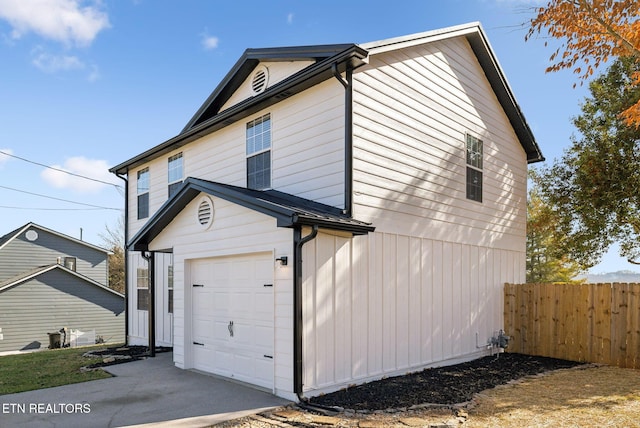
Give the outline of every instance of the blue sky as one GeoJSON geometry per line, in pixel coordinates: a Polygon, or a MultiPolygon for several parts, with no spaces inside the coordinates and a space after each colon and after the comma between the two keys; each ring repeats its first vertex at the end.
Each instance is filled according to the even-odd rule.
{"type": "MultiPolygon", "coordinates": [[[[107,171],[111,167],[178,134],[196,110],[247,48],[336,43],[363,43],[480,20],[520,105],[547,159],[559,158],[573,131],[569,118],[579,113],[579,104],[586,94],[586,87],[571,88],[575,80],[570,72],[544,74],[552,48],[544,46],[544,38],[525,42],[526,23],[542,1],[526,0],[305,1],[229,2],[206,0],[112,0],[92,1],[70,0],[0,0],[0,150],[28,160],[94,178],[102,182],[80,179],[12,157],[0,156],[0,235],[31,221],[79,238],[82,227],[84,239],[99,245],[106,226],[114,227],[124,205],[122,182],[107,171]]],[[[632,268],[625,261],[611,253],[592,272],[601,272],[632,268]]]]}

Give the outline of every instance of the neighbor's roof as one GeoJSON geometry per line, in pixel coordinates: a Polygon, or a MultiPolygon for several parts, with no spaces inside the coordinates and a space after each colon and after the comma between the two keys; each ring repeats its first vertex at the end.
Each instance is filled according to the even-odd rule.
{"type": "Polygon", "coordinates": [[[52,264],[49,265],[38,267],[21,273],[0,283],[0,292],[20,284],[37,277],[47,272],[57,269],[74,276],[86,282],[91,285],[98,287],[121,297],[124,297],[124,295],[88,277],[71,270],[59,264],[52,264]]]}
{"type": "Polygon", "coordinates": [[[189,177],[184,182],[179,191],[163,205],[136,235],[131,240],[128,245],[131,249],[138,251],[144,251],[148,249],[148,244],[194,199],[202,192],[228,201],[275,218],[279,227],[310,226],[316,225],[322,228],[344,231],[357,235],[369,233],[375,230],[372,224],[356,220],[344,214],[337,208],[275,190],[255,190],[189,177]]]}
{"type": "Polygon", "coordinates": [[[464,36],[469,43],[527,155],[528,163],[545,160],[526,121],[480,23],[476,22],[467,24],[363,44],[343,44],[253,49],[247,49],[179,134],[172,138],[110,169],[115,174],[126,174],[129,170],[183,146],[199,138],[245,118],[276,103],[333,77],[334,69],[341,73],[349,66],[355,68],[366,63],[368,56],[392,50],[464,36]],[[222,107],[261,61],[290,61],[314,59],[315,63],[270,87],[263,92],[222,111],[222,107]]]}
{"type": "Polygon", "coordinates": [[[1,237],[0,238],[0,251],[10,242],[16,238],[25,231],[30,228],[34,228],[39,229],[43,231],[74,242],[96,250],[108,254],[112,254],[111,251],[70,236],[53,230],[34,223],[30,222],[14,230],[1,237]]]}

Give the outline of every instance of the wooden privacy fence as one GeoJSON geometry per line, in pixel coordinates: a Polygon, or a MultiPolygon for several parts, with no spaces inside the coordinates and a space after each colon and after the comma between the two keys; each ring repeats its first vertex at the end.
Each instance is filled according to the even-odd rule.
{"type": "Polygon", "coordinates": [[[592,362],[631,368],[640,368],[640,284],[612,283],[614,284],[505,284],[504,318],[506,335],[512,336],[507,351],[526,354],[551,357],[584,362],[592,362]]]}

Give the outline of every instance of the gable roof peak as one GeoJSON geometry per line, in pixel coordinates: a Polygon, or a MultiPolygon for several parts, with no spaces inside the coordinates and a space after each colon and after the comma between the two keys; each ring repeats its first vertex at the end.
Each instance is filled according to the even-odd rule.
{"type": "Polygon", "coordinates": [[[111,254],[111,251],[93,244],[45,227],[33,222],[28,222],[28,223],[0,237],[0,250],[22,233],[30,228],[35,228],[40,230],[77,243],[107,254],[111,254]]]}

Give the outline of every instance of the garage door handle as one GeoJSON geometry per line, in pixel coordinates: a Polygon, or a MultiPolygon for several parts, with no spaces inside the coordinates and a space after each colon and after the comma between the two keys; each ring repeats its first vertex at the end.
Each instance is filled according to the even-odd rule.
{"type": "Polygon", "coordinates": [[[195,342],[194,340],[193,344],[195,345],[204,346],[204,343],[195,342]]]}
{"type": "Polygon", "coordinates": [[[234,325],[233,321],[230,321],[228,327],[229,333],[231,338],[232,337],[234,336],[234,331],[233,327],[234,325]]]}

